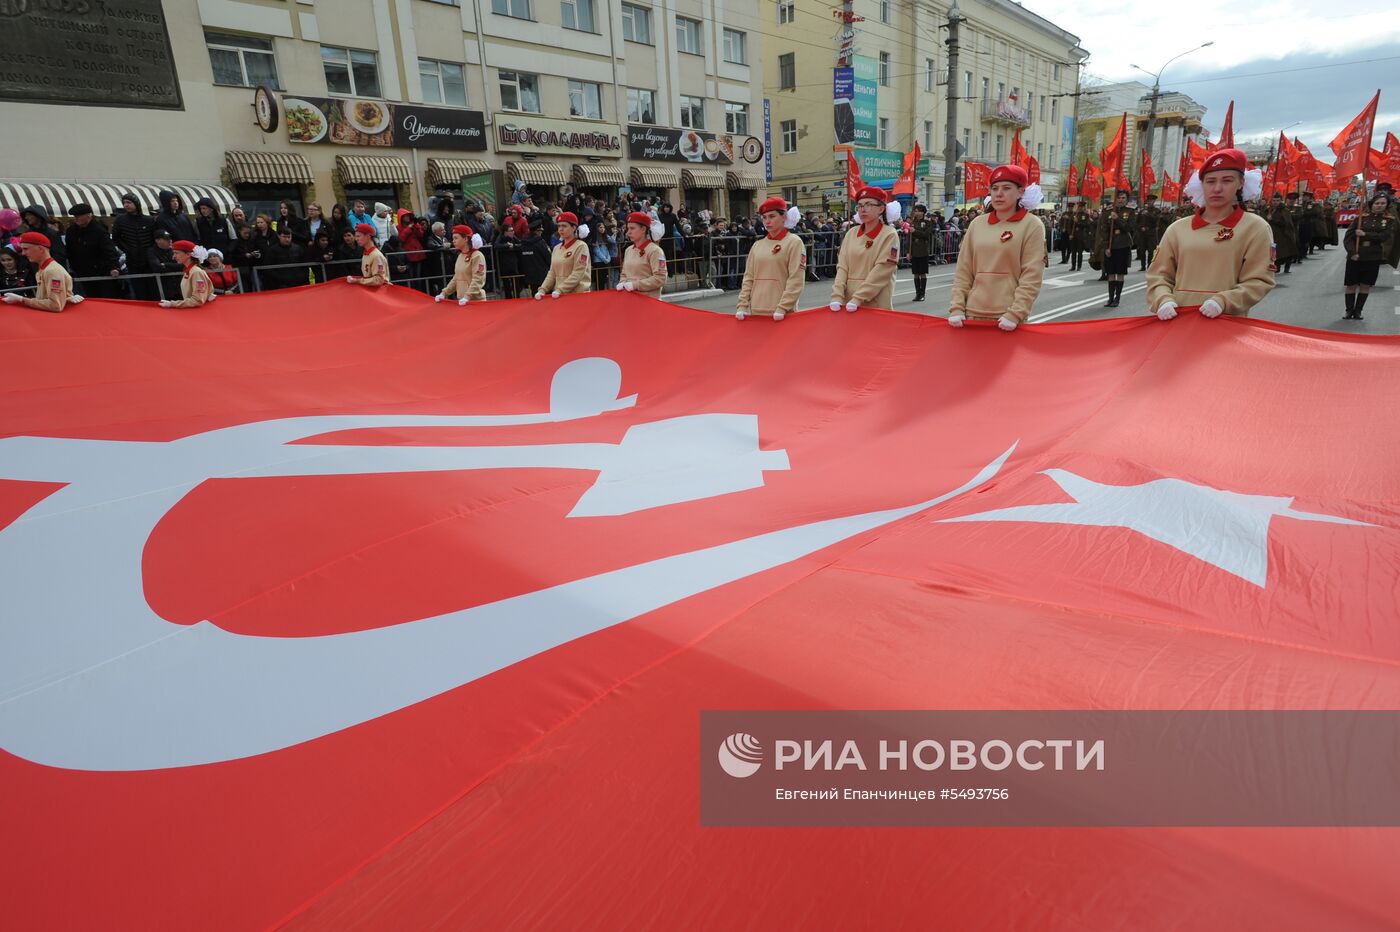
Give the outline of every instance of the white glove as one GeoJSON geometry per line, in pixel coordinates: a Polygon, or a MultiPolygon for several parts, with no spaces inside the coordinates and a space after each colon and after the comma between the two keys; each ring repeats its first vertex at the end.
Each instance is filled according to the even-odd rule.
{"type": "Polygon", "coordinates": [[[615,286],[615,290],[622,291],[626,290],[625,286],[627,283],[623,281],[619,281],[619,283],[615,286]]]}
{"type": "Polygon", "coordinates": [[[780,310],[776,310],[773,315],[773,319],[776,321],[780,321],[785,317],[785,313],[780,310]]]}
{"type": "Polygon", "coordinates": [[[1001,330],[1009,332],[1017,329],[1018,322],[1015,318],[1008,314],[1004,314],[999,318],[998,325],[1001,330]]]}
{"type": "Polygon", "coordinates": [[[353,276],[346,276],[345,281],[352,284],[356,282],[356,278],[353,276]]]}
{"type": "Polygon", "coordinates": [[[858,302],[853,299],[848,302],[845,306],[845,310],[848,312],[855,312],[859,306],[858,302]]]}
{"type": "Polygon", "coordinates": [[[956,328],[962,328],[964,325],[965,315],[961,313],[954,313],[949,316],[948,321],[949,325],[956,328]]]}
{"type": "Polygon", "coordinates": [[[544,292],[540,291],[535,293],[534,298],[536,300],[541,300],[544,296],[544,292]]]}
{"type": "Polygon", "coordinates": [[[75,304],[80,304],[85,300],[85,296],[80,294],[75,294],[70,298],[70,303],[75,304]]]}
{"type": "Polygon", "coordinates": [[[621,287],[628,292],[632,292],[635,290],[636,286],[635,282],[631,281],[621,282],[621,287]]]}
{"type": "Polygon", "coordinates": [[[551,293],[550,297],[553,299],[558,299],[561,295],[560,291],[556,290],[551,293]]]}
{"type": "Polygon", "coordinates": [[[160,300],[158,303],[160,307],[164,308],[168,308],[172,306],[173,302],[166,300],[160,300]]]}
{"type": "Polygon", "coordinates": [[[457,302],[459,306],[463,306],[467,305],[469,299],[466,297],[461,297],[457,302]]]}
{"type": "Polygon", "coordinates": [[[830,310],[834,312],[839,312],[843,306],[840,301],[833,300],[829,306],[830,310]]]}
{"type": "Polygon", "coordinates": [[[736,319],[740,321],[744,320],[748,315],[748,311],[744,309],[738,309],[735,315],[736,319]]]}
{"type": "Polygon", "coordinates": [[[1162,303],[1159,307],[1156,312],[1157,317],[1163,321],[1168,321],[1178,316],[1177,309],[1178,305],[1173,301],[1169,300],[1162,303]]]}
{"type": "Polygon", "coordinates": [[[444,300],[445,294],[440,293],[435,295],[433,299],[435,303],[439,303],[444,300]]]}
{"type": "Polygon", "coordinates": [[[23,299],[21,295],[13,293],[4,293],[3,298],[5,303],[13,304],[22,303],[23,299]]]}
{"type": "Polygon", "coordinates": [[[1223,312],[1223,308],[1213,299],[1209,299],[1200,306],[1200,313],[1207,318],[1215,318],[1220,316],[1223,312]]]}

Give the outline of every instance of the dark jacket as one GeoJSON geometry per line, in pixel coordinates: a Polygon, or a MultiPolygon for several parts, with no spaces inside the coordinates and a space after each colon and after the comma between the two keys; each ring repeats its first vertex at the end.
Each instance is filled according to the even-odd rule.
{"type": "Polygon", "coordinates": [[[94,218],[83,228],[76,223],[70,224],[63,237],[70,261],[70,271],[74,277],[86,277],[106,275],[118,267],[119,256],[106,229],[101,222],[94,218]]]}
{"type": "Polygon", "coordinates": [[[519,264],[520,272],[529,284],[532,291],[538,291],[548,275],[551,259],[551,249],[547,241],[542,238],[539,231],[532,229],[529,235],[522,241],[519,256],[519,264]]]}
{"type": "MultiPolygon", "coordinates": [[[[300,267],[268,269],[259,273],[263,289],[295,287],[309,283],[307,267],[300,267]]],[[[263,264],[280,266],[304,261],[306,254],[302,246],[294,241],[284,247],[279,240],[274,240],[263,251],[263,264]]]]}
{"type": "Polygon", "coordinates": [[[153,273],[164,273],[159,280],[160,288],[156,296],[162,299],[179,301],[181,297],[180,283],[184,268],[174,259],[172,250],[168,249],[163,250],[153,245],[146,251],[145,258],[146,271],[153,273]]]}
{"type": "Polygon", "coordinates": [[[494,240],[494,252],[495,264],[499,275],[504,278],[513,277],[520,274],[520,258],[523,242],[518,236],[508,236],[503,228],[494,240]]]}
{"type": "Polygon", "coordinates": [[[186,240],[198,242],[198,232],[190,218],[185,212],[187,206],[182,203],[178,211],[171,211],[171,201],[178,196],[170,190],[161,190],[158,195],[161,207],[155,217],[156,228],[169,231],[172,241],[186,240]]]}
{"type": "Polygon", "coordinates": [[[219,213],[217,205],[210,197],[200,198],[196,205],[196,211],[199,215],[196,221],[197,237],[196,242],[208,249],[217,249],[222,253],[227,254],[234,232],[231,222],[219,213]],[[205,217],[199,208],[208,206],[211,211],[210,216],[205,217]]]}
{"type": "Polygon", "coordinates": [[[44,206],[34,204],[21,209],[22,226],[19,232],[31,231],[41,233],[49,238],[51,256],[63,266],[69,268],[67,252],[60,230],[50,217],[44,206]],[[31,221],[30,214],[36,219],[31,221]]]}
{"type": "Polygon", "coordinates": [[[147,251],[154,245],[152,235],[155,229],[155,223],[152,217],[143,213],[139,199],[129,192],[122,195],[123,199],[132,199],[136,206],[135,213],[123,213],[114,219],[111,236],[114,244],[126,256],[127,270],[132,273],[147,272],[146,259],[147,251]]]}

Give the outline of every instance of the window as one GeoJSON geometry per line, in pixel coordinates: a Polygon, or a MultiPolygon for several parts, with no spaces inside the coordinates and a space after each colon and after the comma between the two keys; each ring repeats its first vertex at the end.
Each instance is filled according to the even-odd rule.
{"type": "Polygon", "coordinates": [[[1044,154],[1044,143],[1036,143],[1036,156],[1037,162],[1042,162],[1044,154]]]}
{"type": "Polygon", "coordinates": [[[381,97],[376,53],[326,46],[321,46],[321,55],[329,93],[365,97],[381,97]]]}
{"type": "Polygon", "coordinates": [[[734,135],[748,135],[749,115],[748,105],[743,103],[725,102],[725,132],[734,135]]]}
{"type": "Polygon", "coordinates": [[[568,89],[570,105],[570,115],[590,119],[602,119],[601,94],[600,84],[570,80],[568,84],[568,89]]]}
{"type": "Polygon", "coordinates": [[[797,186],[787,186],[782,189],[782,195],[785,201],[790,205],[795,204],[797,199],[797,186]]]}
{"type": "Polygon", "coordinates": [[[981,97],[984,101],[990,99],[990,79],[985,77],[981,80],[981,97]]]}
{"type": "Polygon", "coordinates": [[[1005,99],[1005,82],[998,82],[997,89],[997,100],[1000,101],[1005,99]]]}
{"type": "Polygon", "coordinates": [[[924,121],[924,136],[923,147],[925,152],[932,151],[933,145],[932,139],[933,135],[933,125],[932,121],[924,121]]]}
{"type": "Polygon", "coordinates": [[[967,99],[971,99],[973,94],[972,90],[973,86],[973,74],[969,71],[964,74],[964,90],[963,97],[967,99]]]}
{"type": "Polygon", "coordinates": [[[963,154],[965,156],[970,155],[971,149],[971,132],[970,128],[963,128],[962,142],[963,154]]]}
{"type": "Polygon", "coordinates": [[[265,84],[281,90],[271,43],[266,39],[216,33],[205,33],[215,84],[251,87],[265,84]]]}
{"type": "Polygon", "coordinates": [[[1055,159],[1055,146],[1051,145],[1049,149],[1049,154],[1050,160],[1048,164],[1052,169],[1056,166],[1055,159]]]}
{"type": "Polygon", "coordinates": [[[878,79],[881,86],[890,86],[890,54],[887,52],[880,52],[878,62],[878,79]]]}
{"type": "Polygon", "coordinates": [[[654,91],[647,89],[627,88],[627,94],[628,122],[650,124],[655,123],[654,91]]]}
{"type": "Polygon", "coordinates": [[[983,159],[987,159],[988,137],[988,132],[983,130],[980,134],[979,158],[983,159]]]}
{"type": "Polygon", "coordinates": [[[1003,157],[1004,135],[999,133],[995,138],[995,161],[999,163],[1002,161],[1003,157]]]}
{"type": "Polygon", "coordinates": [[[935,66],[935,60],[931,58],[927,58],[925,64],[925,90],[930,92],[934,91],[936,86],[935,66]]]}
{"type": "Polygon", "coordinates": [[[1052,123],[1058,123],[1058,99],[1053,99],[1051,103],[1051,119],[1052,123]]]}
{"type": "Polygon", "coordinates": [[[740,64],[747,64],[746,43],[746,33],[726,28],[723,31],[723,56],[725,61],[740,64]]]}
{"type": "Polygon", "coordinates": [[[889,145],[889,118],[880,117],[878,125],[879,139],[879,147],[883,149],[888,149],[889,145]]]}
{"type": "Polygon", "coordinates": [[[530,5],[530,0],[492,0],[491,5],[493,13],[525,19],[532,19],[530,5]]]}
{"type": "Polygon", "coordinates": [[[891,18],[891,4],[890,0],[879,0],[879,18],[882,23],[890,24],[891,18]]]}
{"type": "Polygon", "coordinates": [[[1061,67],[1060,63],[1054,63],[1052,66],[1052,78],[1057,81],[1060,79],[1060,71],[1061,67]]]}
{"type": "Polygon", "coordinates": [[[596,33],[594,10],[594,0],[561,0],[561,9],[564,28],[596,33]]]}
{"type": "Polygon", "coordinates": [[[791,23],[795,20],[795,0],[778,0],[778,21],[780,25],[791,23]]]}
{"type": "Polygon", "coordinates": [[[702,54],[701,35],[701,21],[682,17],[676,17],[676,44],[679,51],[697,55],[702,54]]]}
{"type": "Polygon", "coordinates": [[[778,60],[779,68],[779,89],[790,89],[795,88],[795,53],[787,53],[779,56],[778,60]]]}
{"type": "Polygon", "coordinates": [[[1046,98],[1043,94],[1040,99],[1039,118],[1043,122],[1046,118],[1046,98]]]}
{"type": "Polygon", "coordinates": [[[537,75],[508,71],[498,71],[502,109],[537,113],[541,112],[537,75]]]}
{"type": "Polygon", "coordinates": [[[1034,93],[1029,91],[1026,93],[1025,106],[1028,116],[1033,118],[1034,109],[1033,105],[1034,99],[1034,93]]]}
{"type": "Polygon", "coordinates": [[[622,26],[623,36],[625,40],[649,45],[653,43],[651,36],[650,21],[650,9],[628,3],[622,3],[622,26]]]}
{"type": "Polygon", "coordinates": [[[684,95],[680,95],[680,125],[685,128],[696,129],[703,129],[705,125],[704,112],[704,99],[699,97],[684,95]]]}
{"type": "Polygon", "coordinates": [[[781,121],[780,127],[781,151],[786,154],[795,153],[797,149],[798,134],[796,119],[781,121]]]}
{"type": "Polygon", "coordinates": [[[423,100],[427,103],[444,104],[464,107],[468,105],[464,78],[464,70],[461,64],[443,62],[427,59],[419,59],[419,69],[423,100]]]}

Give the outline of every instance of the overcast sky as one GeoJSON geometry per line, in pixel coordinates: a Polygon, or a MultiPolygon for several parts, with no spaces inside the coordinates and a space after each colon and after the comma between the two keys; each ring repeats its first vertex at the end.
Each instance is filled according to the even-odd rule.
{"type": "Polygon", "coordinates": [[[1185,55],[1168,65],[1162,76],[1161,89],[1185,92],[1208,108],[1205,122],[1213,137],[1218,134],[1229,100],[1235,99],[1234,127],[1237,143],[1272,136],[1289,123],[1303,121],[1287,133],[1300,136],[1319,157],[1330,158],[1319,151],[1364,107],[1378,88],[1382,92],[1373,145],[1380,149],[1386,129],[1400,135],[1400,18],[1395,0],[1350,0],[1334,4],[1288,0],[1218,0],[1210,4],[1187,5],[1133,0],[1080,0],[1063,6],[1043,0],[1022,0],[1024,5],[1080,37],[1082,46],[1089,51],[1088,73],[1110,81],[1138,79],[1150,86],[1153,78],[1131,68],[1135,64],[1155,73],[1173,55],[1212,40],[1214,45],[1185,55]]]}

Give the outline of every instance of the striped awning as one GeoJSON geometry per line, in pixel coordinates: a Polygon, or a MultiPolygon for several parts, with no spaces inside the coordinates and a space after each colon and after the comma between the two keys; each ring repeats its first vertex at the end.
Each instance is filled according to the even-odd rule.
{"type": "Polygon", "coordinates": [[[226,163],[231,181],[236,184],[312,184],[314,180],[311,168],[306,159],[298,153],[263,150],[237,150],[226,152],[226,163]]]}
{"type": "Polygon", "coordinates": [[[627,184],[627,178],[619,166],[612,164],[576,164],[573,168],[573,180],[576,185],[584,187],[615,187],[627,184]]]}
{"type": "Polygon", "coordinates": [[[537,161],[522,161],[507,162],[507,172],[512,181],[523,181],[528,184],[547,185],[562,185],[568,183],[568,178],[563,167],[557,163],[537,161]]]}
{"type": "Polygon", "coordinates": [[[203,197],[210,197],[225,215],[237,204],[236,196],[218,184],[190,183],[168,183],[28,181],[0,181],[0,207],[13,207],[18,210],[36,204],[43,207],[53,216],[64,216],[70,208],[79,203],[88,203],[99,216],[116,216],[123,213],[121,197],[125,192],[138,196],[143,213],[151,214],[159,209],[158,192],[168,189],[178,195],[186,212],[193,213],[196,202],[203,197]]]}
{"type": "Polygon", "coordinates": [[[688,189],[711,189],[724,188],[726,184],[725,175],[722,171],[713,169],[684,169],[681,173],[682,186],[688,189]]]}
{"type": "Polygon", "coordinates": [[[675,170],[649,167],[639,167],[633,166],[630,173],[632,186],[644,188],[674,188],[679,187],[679,175],[675,170]]]}
{"type": "Polygon", "coordinates": [[[427,158],[427,180],[431,187],[457,187],[464,176],[492,172],[491,164],[479,159],[455,158],[427,158]]]}
{"type": "Polygon", "coordinates": [[[380,185],[407,184],[412,182],[412,174],[408,163],[402,158],[390,156],[348,155],[336,155],[336,163],[342,184],[380,185]]]}
{"type": "Polygon", "coordinates": [[[756,190],[763,187],[766,183],[764,177],[741,172],[729,171],[725,173],[726,185],[730,190],[756,190]]]}

